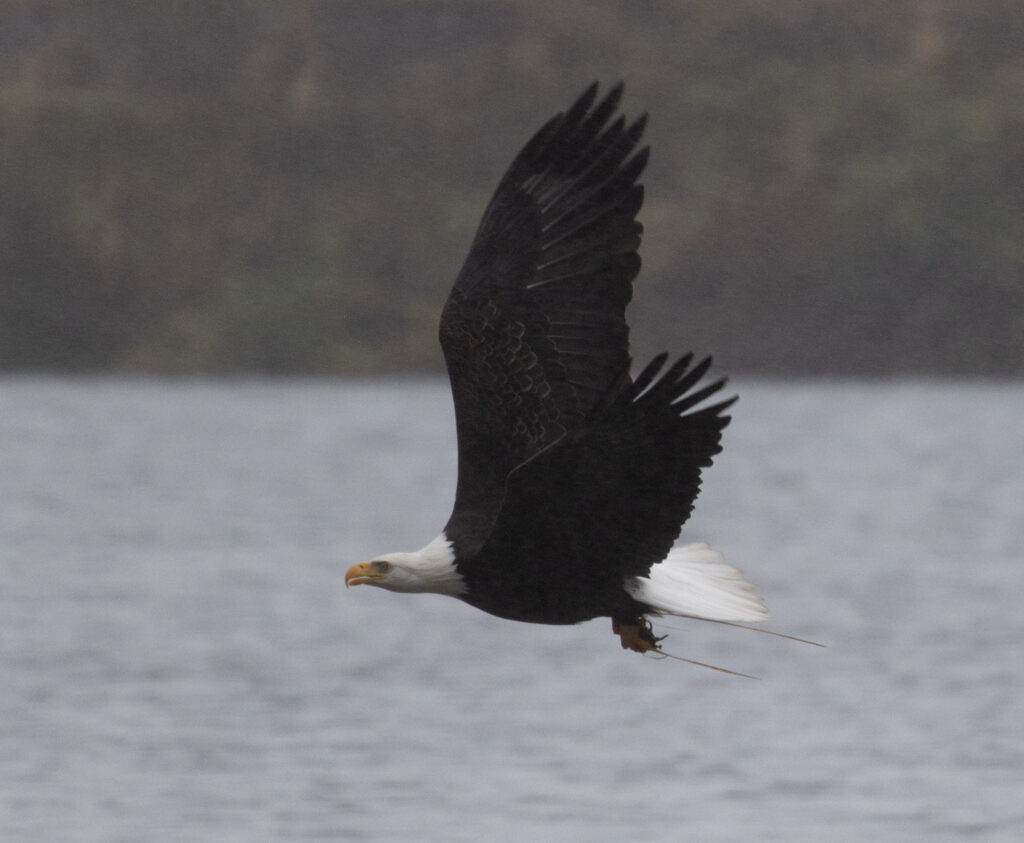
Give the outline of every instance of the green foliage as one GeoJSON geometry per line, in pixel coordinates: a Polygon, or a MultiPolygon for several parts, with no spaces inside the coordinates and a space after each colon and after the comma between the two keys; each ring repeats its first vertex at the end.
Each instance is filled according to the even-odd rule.
{"type": "Polygon", "coordinates": [[[0,294],[0,369],[347,372],[439,367],[435,320],[491,189],[528,134],[592,80],[627,79],[627,110],[652,112],[644,266],[632,315],[641,354],[663,347],[712,351],[732,371],[884,373],[899,371],[1020,374],[1024,365],[1024,77],[1019,55],[1024,19],[1010,0],[793,0],[564,2],[326,2],[47,2],[10,0],[0,5],[0,121],[0,294]]]}

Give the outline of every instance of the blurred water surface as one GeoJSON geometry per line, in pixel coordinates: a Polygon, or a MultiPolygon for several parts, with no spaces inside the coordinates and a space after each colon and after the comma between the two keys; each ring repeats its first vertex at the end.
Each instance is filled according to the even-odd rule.
{"type": "Polygon", "coordinates": [[[739,383],[740,402],[685,538],[710,540],[763,587],[774,614],[773,627],[826,642],[827,650],[713,625],[666,621],[667,650],[760,675],[755,682],[621,651],[605,619],[574,627],[540,627],[497,620],[447,598],[342,588],[346,565],[385,550],[417,548],[435,535],[448,515],[454,483],[454,442],[447,386],[442,380],[368,382],[35,380],[0,380],[0,839],[24,841],[561,840],[1017,840],[1024,825],[1024,528],[1024,385],[739,383]]]}

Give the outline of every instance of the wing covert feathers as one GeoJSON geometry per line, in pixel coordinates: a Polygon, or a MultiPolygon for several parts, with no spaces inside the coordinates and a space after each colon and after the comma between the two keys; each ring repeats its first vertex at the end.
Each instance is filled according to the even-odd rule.
{"type": "MultiPolygon", "coordinates": [[[[517,565],[533,558],[558,560],[558,567],[586,580],[646,575],[653,564],[666,558],[691,510],[700,486],[701,472],[720,450],[721,431],[730,421],[724,412],[736,398],[696,407],[697,398],[707,399],[722,390],[724,379],[694,390],[710,364],[709,359],[691,367],[689,354],[660,375],[667,358],[663,355],[652,361],[631,385],[624,386],[615,400],[590,419],[585,427],[572,432],[511,473],[502,510],[485,550],[495,550],[497,557],[514,544],[517,565]],[[608,560],[606,570],[596,570],[597,560],[608,560]]],[[[551,572],[537,572],[539,576],[551,576],[551,572]]]]}

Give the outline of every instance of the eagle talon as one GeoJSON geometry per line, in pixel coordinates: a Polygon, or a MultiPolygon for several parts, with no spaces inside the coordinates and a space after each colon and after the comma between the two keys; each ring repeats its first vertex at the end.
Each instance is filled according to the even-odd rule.
{"type": "Polygon", "coordinates": [[[619,634],[622,648],[642,653],[651,652],[661,652],[659,642],[668,636],[654,636],[650,622],[645,618],[641,618],[634,622],[623,622],[613,619],[612,623],[613,633],[619,634]]]}

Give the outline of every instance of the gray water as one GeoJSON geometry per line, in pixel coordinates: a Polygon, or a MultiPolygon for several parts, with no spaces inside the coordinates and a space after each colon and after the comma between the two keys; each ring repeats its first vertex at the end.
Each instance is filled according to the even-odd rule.
{"type": "Polygon", "coordinates": [[[572,840],[821,841],[1020,840],[1024,824],[1024,385],[738,384],[742,399],[684,538],[710,540],[764,589],[776,629],[826,642],[827,650],[725,627],[673,620],[660,624],[668,651],[756,674],[758,682],[622,651],[606,619],[568,628],[499,621],[448,598],[342,587],[346,566],[385,550],[417,548],[435,535],[448,514],[455,479],[449,396],[444,382],[139,382],[8,379],[0,387],[0,839],[13,841],[572,840]]]}

